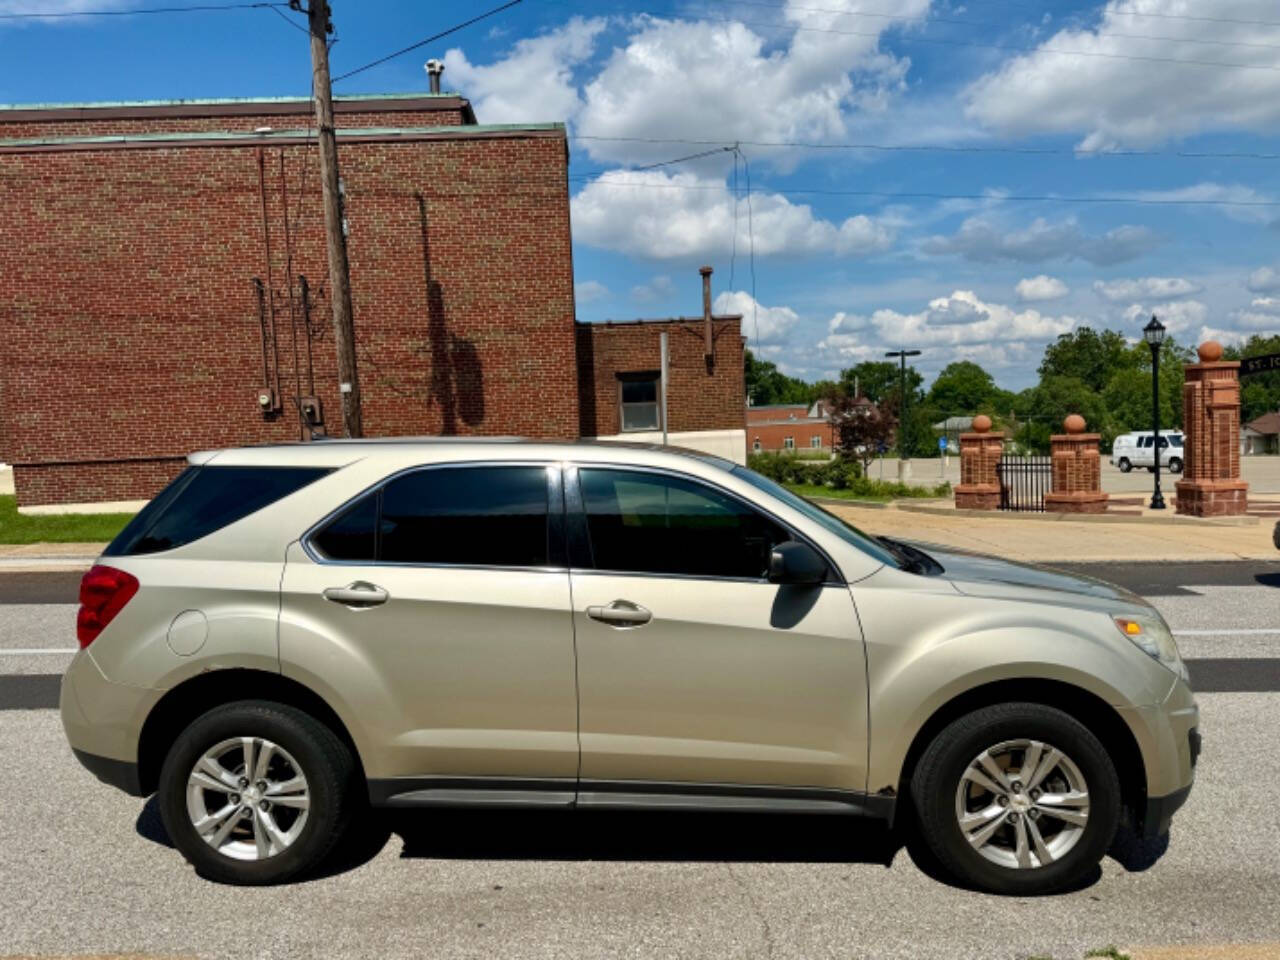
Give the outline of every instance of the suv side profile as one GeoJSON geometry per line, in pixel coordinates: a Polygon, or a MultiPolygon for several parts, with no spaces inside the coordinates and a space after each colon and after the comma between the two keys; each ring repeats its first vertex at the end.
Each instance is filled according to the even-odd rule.
{"type": "MultiPolygon", "coordinates": [[[[1154,473],[1156,458],[1156,437],[1152,431],[1127,433],[1118,436],[1114,439],[1110,460],[1121,472],[1128,473],[1135,467],[1144,467],[1154,473]]],[[[1183,434],[1176,430],[1160,434],[1158,447],[1160,462],[1172,473],[1177,474],[1183,471],[1183,434]]]]}
{"type": "Polygon", "coordinates": [[[1102,858],[1122,820],[1146,835],[1161,835],[1190,790],[1200,743],[1197,708],[1167,625],[1144,600],[1098,581],[869,536],[751,471],[714,457],[634,444],[437,441],[340,441],[202,453],[129,524],[82,580],[78,651],[62,682],[61,718],[77,758],[99,778],[139,797],[154,793],[171,840],[204,877],[240,885],[284,882],[318,868],[363,808],[516,807],[795,812],[914,820],[941,865],[965,885],[1023,895],[1072,885],[1102,858]]]}

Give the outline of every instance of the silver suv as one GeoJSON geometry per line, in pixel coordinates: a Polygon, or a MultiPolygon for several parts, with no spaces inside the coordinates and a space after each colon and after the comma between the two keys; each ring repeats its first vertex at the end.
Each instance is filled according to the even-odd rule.
{"type": "Polygon", "coordinates": [[[978,889],[1027,895],[1069,886],[1098,863],[1122,820],[1149,836],[1161,834],[1190,790],[1199,743],[1197,708],[1168,626],[1144,600],[1102,582],[869,536],[749,470],[715,458],[657,447],[488,441],[344,441],[202,453],[131,522],[82,580],[78,652],[62,682],[61,715],[75,755],[99,778],[140,797],[154,792],[170,838],[203,876],[238,884],[278,883],[318,867],[362,807],[514,806],[856,814],[911,823],[949,873],[978,889]]]}

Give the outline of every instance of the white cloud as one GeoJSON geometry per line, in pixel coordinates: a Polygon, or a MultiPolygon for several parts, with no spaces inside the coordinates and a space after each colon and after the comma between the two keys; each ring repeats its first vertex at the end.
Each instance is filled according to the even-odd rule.
{"type": "Polygon", "coordinates": [[[675,289],[674,283],[669,275],[662,274],[654,276],[648,283],[633,286],[631,290],[631,297],[636,303],[646,304],[658,302],[668,299],[674,295],[675,289]]]}
{"type": "Polygon", "coordinates": [[[1247,290],[1257,293],[1280,292],[1280,272],[1270,267],[1261,267],[1251,273],[1246,283],[1247,290]]]}
{"type": "Polygon", "coordinates": [[[1154,313],[1171,334],[1181,335],[1205,322],[1208,314],[1208,308],[1202,301],[1188,299],[1154,304],[1133,303],[1123,311],[1124,319],[1136,326],[1142,326],[1154,313]]]}
{"type": "Polygon", "coordinates": [[[936,235],[925,240],[921,247],[925,253],[935,255],[958,255],[972,261],[989,263],[1003,261],[1030,263],[1058,260],[1082,259],[1099,266],[1122,263],[1139,257],[1158,246],[1161,240],[1147,227],[1128,225],[1117,227],[1102,234],[1092,235],[1085,232],[1073,216],[1054,223],[1038,217],[1027,227],[1021,230],[1011,229],[998,220],[987,216],[976,216],[965,219],[956,233],[950,236],[936,235]]]}
{"type": "Polygon", "coordinates": [[[798,314],[788,306],[767,307],[754,300],[749,293],[741,291],[724,291],[715,298],[713,309],[716,314],[725,315],[740,314],[742,318],[742,332],[754,350],[757,345],[774,345],[784,343],[799,319],[798,314]]]}
{"type": "Polygon", "coordinates": [[[1203,288],[1191,281],[1180,277],[1143,277],[1130,279],[1119,279],[1105,282],[1096,280],[1092,288],[1102,297],[1112,302],[1121,302],[1148,299],[1157,301],[1174,299],[1198,292],[1203,288]]]}
{"type": "Polygon", "coordinates": [[[1275,312],[1280,312],[1280,298],[1272,297],[1253,298],[1251,306],[1256,310],[1275,312]]]}
{"type": "Polygon", "coordinates": [[[583,304],[595,302],[607,298],[610,294],[608,287],[597,281],[589,280],[574,284],[574,289],[576,302],[583,304]]]}
{"type": "Polygon", "coordinates": [[[1280,212],[1274,204],[1274,197],[1242,184],[1221,184],[1214,182],[1203,182],[1180,188],[1156,191],[1140,191],[1137,196],[1146,200],[1169,202],[1193,202],[1199,204],[1222,204],[1208,207],[1240,222],[1265,224],[1273,222],[1280,212]]]}
{"type": "MultiPolygon", "coordinates": [[[[900,0],[894,6],[895,19],[859,20],[855,36],[841,11],[857,11],[860,0],[825,0],[816,10],[811,0],[798,0],[785,5],[779,29],[769,38],[736,21],[664,19],[641,14],[632,21],[633,32],[613,50],[600,72],[584,88],[584,105],[577,118],[577,132],[587,136],[775,141],[839,139],[847,135],[849,113],[883,112],[890,94],[901,87],[909,61],[881,52],[879,37],[884,31],[901,28],[927,12],[930,0],[900,0]],[[845,33],[822,32],[833,23],[843,25],[845,33]]],[[[593,158],[605,162],[628,163],[670,156],[671,145],[588,141],[586,145],[593,158]]],[[[782,163],[794,162],[789,152],[774,157],[782,163]]]]}
{"type": "Polygon", "coordinates": [[[135,5],[129,0],[50,0],[0,0],[0,14],[59,14],[56,18],[44,18],[25,21],[11,21],[0,26],[20,25],[25,22],[32,22],[45,24],[68,23],[81,23],[61,15],[102,11],[113,11],[135,5]]]}
{"type": "Polygon", "coordinates": [[[1060,279],[1041,274],[1034,277],[1024,278],[1017,283],[1015,291],[1019,299],[1025,302],[1047,301],[1062,298],[1069,293],[1068,287],[1060,279]]]}
{"type": "Polygon", "coordinates": [[[1183,0],[1108,0],[1094,27],[1061,29],[1030,54],[1016,56],[970,85],[963,94],[966,116],[1003,135],[1082,134],[1082,149],[1110,149],[1125,146],[1146,146],[1207,131],[1252,131],[1272,135],[1280,121],[1280,72],[1275,69],[1275,46],[1280,43],[1280,27],[1248,22],[1276,20],[1274,0],[1218,0],[1208,8],[1197,8],[1183,0]],[[1184,16],[1198,9],[1210,9],[1218,19],[1184,16]],[[1212,65],[1177,65],[1166,60],[1203,60],[1212,65]],[[1081,55],[1065,55],[1053,51],[1071,51],[1081,55]]]}
{"type": "Polygon", "coordinates": [[[462,50],[454,48],[445,53],[446,86],[463,91],[472,102],[480,123],[525,123],[533,121],[565,121],[575,116],[582,105],[572,70],[591,56],[598,36],[607,24],[603,18],[584,19],[575,16],[561,27],[546,33],[518,41],[506,58],[488,66],[473,65],[462,50]]]}
{"type": "Polygon", "coordinates": [[[879,357],[887,346],[906,343],[925,348],[947,348],[949,360],[955,356],[981,356],[1010,358],[1023,350],[1016,345],[1030,342],[1041,343],[1073,329],[1077,322],[1074,317],[1044,315],[1033,309],[1019,311],[1009,306],[982,301],[971,291],[957,290],[948,296],[934,299],[921,312],[904,314],[890,309],[875,310],[863,325],[849,325],[841,314],[831,320],[828,334],[818,345],[820,350],[836,354],[845,362],[879,357]]]}
{"type": "MultiPolygon", "coordinates": [[[[570,202],[575,240],[632,255],[656,259],[703,257],[727,254],[732,249],[735,225],[734,197],[720,178],[705,178],[691,172],[641,171],[611,171],[588,183],[570,202]]],[[[756,256],[829,254],[859,256],[883,251],[892,244],[894,233],[887,225],[864,215],[851,216],[838,225],[816,216],[807,204],[794,204],[779,194],[761,193],[753,195],[751,220],[756,256]]],[[[739,208],[737,250],[745,257],[749,241],[746,211],[739,208]]]]}

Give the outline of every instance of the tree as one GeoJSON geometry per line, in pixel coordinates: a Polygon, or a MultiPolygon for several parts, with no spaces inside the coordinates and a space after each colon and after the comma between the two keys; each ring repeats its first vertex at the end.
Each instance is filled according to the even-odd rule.
{"type": "MultiPolygon", "coordinates": [[[[1246,423],[1268,412],[1280,410],[1280,371],[1252,375],[1242,381],[1242,401],[1241,422],[1246,423]]],[[[1237,360],[1248,357],[1280,353],[1280,335],[1266,335],[1254,334],[1242,347],[1228,348],[1224,353],[1224,358],[1237,360]]]]}
{"type": "Polygon", "coordinates": [[[1048,452],[1050,435],[1062,432],[1065,416],[1075,413],[1084,416],[1089,431],[1102,433],[1106,444],[1108,434],[1115,434],[1102,396],[1080,377],[1050,376],[1042,379],[1039,385],[1024,392],[1018,398],[1019,415],[1028,421],[1018,431],[1017,438],[1023,445],[1040,452],[1048,452]]]}
{"type": "Polygon", "coordinates": [[[956,361],[949,364],[941,371],[928,392],[927,401],[941,416],[975,414],[984,406],[990,404],[998,390],[991,375],[973,361],[956,361]]]}
{"type": "Polygon", "coordinates": [[[836,451],[840,456],[855,458],[860,462],[864,477],[871,462],[883,447],[888,448],[893,441],[896,423],[889,413],[874,405],[866,397],[856,396],[838,386],[827,393],[825,398],[831,406],[831,418],[836,439],[836,451]]]}
{"type": "Polygon", "coordinates": [[[757,359],[750,350],[744,350],[744,375],[747,397],[754,406],[787,403],[797,403],[811,404],[818,394],[814,387],[797,378],[788,376],[779,371],[774,363],[757,359]]]}
{"type": "Polygon", "coordinates": [[[1038,372],[1042,380],[1052,377],[1077,379],[1096,392],[1101,392],[1114,374],[1120,369],[1133,365],[1135,358],[1124,335],[1115,331],[1107,330],[1100,333],[1087,326],[1082,326],[1069,333],[1060,335],[1057,340],[1047,346],[1038,372]]]}
{"type": "MultiPolygon", "coordinates": [[[[849,396],[862,395],[877,405],[892,401],[900,389],[901,370],[898,364],[886,361],[865,361],[841,371],[840,386],[849,396]]],[[[906,369],[906,381],[910,401],[916,404],[924,378],[910,365],[906,369]]]]}

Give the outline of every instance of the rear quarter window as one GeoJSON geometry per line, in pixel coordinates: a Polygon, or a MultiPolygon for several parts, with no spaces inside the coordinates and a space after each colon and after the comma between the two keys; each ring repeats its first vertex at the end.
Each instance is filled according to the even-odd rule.
{"type": "Polygon", "coordinates": [[[108,556],[142,555],[173,549],[195,541],[256,512],[313,482],[329,472],[328,468],[278,467],[198,466],[188,468],[146,506],[111,543],[103,553],[108,556]]]}

